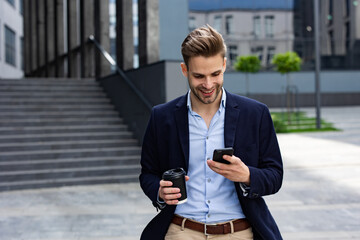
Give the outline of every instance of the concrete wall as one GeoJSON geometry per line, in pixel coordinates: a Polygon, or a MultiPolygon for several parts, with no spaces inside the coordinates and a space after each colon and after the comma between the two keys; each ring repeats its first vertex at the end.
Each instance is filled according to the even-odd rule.
{"type": "Polygon", "coordinates": [[[184,0],[159,0],[159,11],[160,37],[159,39],[160,43],[159,47],[160,55],[160,60],[181,60],[182,58],[180,49],[183,40],[188,33],[188,4],[184,4],[184,0]]]}
{"type": "Polygon", "coordinates": [[[167,102],[180,96],[186,93],[189,89],[187,77],[186,79],[181,72],[180,61],[166,61],[165,70],[165,76],[166,76],[165,80],[166,100],[167,102]]]}
{"type": "MultiPolygon", "coordinates": [[[[128,75],[150,101],[151,103],[156,104],[169,101],[186,93],[189,89],[187,79],[182,75],[180,65],[181,61],[162,61],[148,66],[127,72],[128,75]]],[[[320,76],[321,78],[321,92],[324,97],[324,104],[329,105],[349,105],[360,104],[360,71],[322,71],[320,76]]],[[[249,75],[250,85],[250,96],[264,102],[270,106],[281,106],[286,87],[286,76],[275,72],[263,72],[249,75]]],[[[314,72],[297,72],[290,74],[290,84],[296,86],[298,91],[299,103],[305,106],[312,105],[315,88],[314,72]]],[[[245,95],[245,74],[237,72],[230,71],[225,72],[224,83],[224,87],[229,91],[236,94],[245,95]]]]}
{"type": "MultiPolygon", "coordinates": [[[[322,106],[328,106],[351,105],[360,105],[360,71],[321,71],[321,86],[322,106]]],[[[275,72],[262,72],[255,74],[249,74],[250,86],[250,93],[249,97],[256,99],[263,102],[271,107],[282,107],[285,103],[286,76],[275,72]]],[[[165,101],[167,102],[185,93],[189,90],[187,79],[181,73],[180,65],[181,61],[165,61],[165,77],[164,81],[165,93],[165,101]]],[[[290,84],[296,87],[298,91],[297,96],[293,95],[299,106],[314,106],[315,102],[315,76],[314,72],[297,72],[290,74],[290,84]]],[[[232,71],[225,72],[224,85],[225,89],[236,94],[245,95],[245,74],[232,71]]]]}
{"type": "MultiPolygon", "coordinates": [[[[127,71],[126,74],[129,79],[145,97],[152,106],[170,101],[186,93],[189,90],[187,78],[182,75],[180,65],[181,61],[162,61],[139,68],[127,71]]],[[[141,141],[145,130],[150,113],[150,109],[146,106],[123,79],[117,75],[113,75],[102,79],[99,81],[118,110],[135,133],[136,137],[141,141]]],[[[330,72],[329,71],[321,73],[322,91],[322,106],[349,105],[360,104],[360,71],[336,71],[330,72]]],[[[270,107],[284,107],[286,103],[284,89],[286,81],[285,76],[272,72],[260,73],[250,76],[250,97],[258,100],[266,104],[270,107]]],[[[310,72],[301,72],[292,74],[292,82],[299,88],[299,94],[296,96],[299,106],[314,106],[314,73],[310,72]]],[[[245,95],[245,78],[244,74],[233,72],[225,73],[224,88],[233,93],[245,95]]]]}
{"type": "MultiPolygon", "coordinates": [[[[322,71],[320,75],[321,83],[321,91],[324,93],[345,93],[356,92],[360,93],[360,71],[322,71]]],[[[275,72],[261,72],[263,73],[249,74],[250,84],[250,93],[258,94],[260,93],[275,94],[284,92],[286,85],[286,76],[275,72]]],[[[314,93],[315,89],[315,77],[314,72],[298,72],[290,74],[291,82],[292,84],[297,86],[299,93],[314,93]]],[[[245,94],[245,74],[234,72],[225,73],[224,87],[231,90],[233,92],[240,94],[245,94]]]]}

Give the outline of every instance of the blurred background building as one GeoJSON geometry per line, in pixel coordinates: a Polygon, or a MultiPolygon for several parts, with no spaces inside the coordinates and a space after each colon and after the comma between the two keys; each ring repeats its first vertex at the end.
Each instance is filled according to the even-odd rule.
{"type": "MultiPolygon", "coordinates": [[[[292,108],[315,106],[314,47],[314,21],[313,0],[87,0],[0,0],[0,190],[48,187],[70,185],[137,181],[139,172],[140,144],[153,106],[172,100],[188,91],[187,79],[181,74],[181,43],[188,33],[195,28],[209,23],[222,34],[228,46],[228,67],[225,73],[224,88],[236,94],[245,95],[245,74],[233,71],[232,66],[238,55],[257,55],[261,60],[262,68],[260,72],[249,76],[250,84],[248,96],[263,102],[270,107],[284,107],[286,81],[291,83],[292,108]],[[271,61],[274,54],[295,50],[303,60],[302,71],[294,73],[288,78],[274,70],[271,61]]],[[[319,11],[321,40],[321,106],[360,105],[360,7],[357,0],[319,0],[321,6],[319,11]]]]}
{"type": "Polygon", "coordinates": [[[23,55],[24,48],[23,47],[24,38],[23,37],[23,0],[0,0],[0,78],[19,78],[23,77],[24,64],[23,55]]]}
{"type": "MultiPolygon", "coordinates": [[[[320,21],[321,47],[321,55],[322,69],[360,69],[360,10],[359,1],[355,0],[321,0],[319,17],[320,21]]],[[[294,49],[303,60],[303,70],[314,69],[314,21],[313,14],[308,14],[313,12],[313,1],[309,0],[294,0],[294,32],[295,38],[294,45],[294,49]]]]}
{"type": "MultiPolygon", "coordinates": [[[[296,51],[303,60],[302,70],[314,70],[314,25],[313,0],[276,0],[272,1],[260,0],[247,1],[225,0],[215,0],[211,1],[201,0],[189,0],[189,30],[209,23],[222,33],[228,46],[228,53],[229,65],[233,64],[237,56],[244,55],[257,55],[260,59],[264,70],[271,69],[271,60],[274,54],[289,51],[296,51]]],[[[322,69],[359,69],[360,59],[360,10],[359,1],[353,0],[320,0],[320,10],[319,14],[320,22],[322,69]]]]}
{"type": "Polygon", "coordinates": [[[277,53],[289,51],[293,49],[294,34],[293,17],[293,1],[280,0],[268,1],[264,0],[246,1],[239,1],[233,0],[221,1],[189,0],[189,31],[206,24],[210,24],[222,34],[228,47],[228,63],[231,68],[236,60],[237,56],[244,55],[255,55],[259,57],[262,65],[265,69],[270,68],[272,57],[277,53]]]}
{"type": "MultiPolygon", "coordinates": [[[[222,33],[228,46],[229,71],[237,56],[252,54],[260,57],[263,71],[272,70],[271,58],[278,52],[296,51],[303,60],[302,71],[314,70],[314,45],[313,0],[276,0],[272,1],[260,0],[245,1],[227,0],[147,0],[131,0],[125,1],[107,0],[103,1],[93,0],[27,0],[0,0],[0,64],[1,70],[0,77],[42,76],[69,77],[81,77],[104,76],[115,70],[114,66],[109,65],[87,41],[91,34],[108,51],[122,69],[127,70],[164,60],[181,60],[179,47],[184,36],[190,31],[197,27],[209,24],[222,33]],[[144,17],[146,12],[148,17],[145,24],[144,17]]],[[[321,61],[323,70],[360,69],[360,8],[358,0],[320,0],[321,61]]]]}

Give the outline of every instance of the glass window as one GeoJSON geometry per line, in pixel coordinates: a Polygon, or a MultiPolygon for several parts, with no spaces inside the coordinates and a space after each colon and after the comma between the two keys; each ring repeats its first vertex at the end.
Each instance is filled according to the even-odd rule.
{"type": "Polygon", "coordinates": [[[219,32],[221,32],[222,26],[222,18],[219,14],[218,16],[215,16],[214,19],[214,28],[219,32]]]}
{"type": "Polygon", "coordinates": [[[347,0],[345,2],[345,16],[348,17],[350,16],[350,2],[351,1],[347,0]]]}
{"type": "Polygon", "coordinates": [[[15,0],[7,0],[7,2],[8,2],[13,6],[15,6],[15,0]]]}
{"type": "Polygon", "coordinates": [[[20,44],[21,52],[20,50],[21,56],[21,70],[24,70],[24,38],[22,37],[20,37],[20,44]]]}
{"type": "Polygon", "coordinates": [[[267,38],[273,38],[274,34],[273,28],[274,22],[274,16],[265,16],[265,34],[267,38]]]}
{"type": "Polygon", "coordinates": [[[226,16],[226,34],[233,34],[234,32],[233,17],[234,16],[226,16]]]}
{"type": "Polygon", "coordinates": [[[253,26],[254,36],[255,38],[259,38],[261,33],[261,27],[260,16],[254,16],[253,21],[253,26]]]}
{"type": "Polygon", "coordinates": [[[346,49],[346,52],[349,52],[350,48],[350,24],[348,21],[345,26],[345,31],[346,41],[345,45],[346,49]]]}
{"type": "Polygon", "coordinates": [[[335,51],[335,46],[334,33],[332,29],[330,32],[329,30],[329,34],[328,37],[329,35],[330,47],[330,55],[334,55],[335,51]]]}
{"type": "Polygon", "coordinates": [[[238,49],[236,45],[229,45],[229,53],[230,65],[233,66],[235,62],[238,55],[237,50],[238,49]]]}
{"type": "Polygon", "coordinates": [[[189,30],[190,32],[194,30],[195,28],[196,30],[196,18],[192,16],[193,17],[189,17],[189,30]]]}
{"type": "Polygon", "coordinates": [[[333,1],[331,0],[329,2],[328,17],[329,25],[332,25],[333,21],[333,13],[334,7],[333,9],[334,5],[333,7],[333,1]]]}
{"type": "Polygon", "coordinates": [[[268,47],[267,52],[267,64],[268,66],[271,65],[271,61],[275,53],[275,47],[268,47]]]}
{"type": "Polygon", "coordinates": [[[263,56],[263,47],[261,46],[257,47],[253,47],[251,50],[252,54],[258,56],[260,61],[261,62],[262,62],[263,56]]]}
{"type": "Polygon", "coordinates": [[[16,65],[16,54],[15,41],[15,32],[9,28],[10,27],[5,26],[5,62],[14,66],[16,65]]]}
{"type": "Polygon", "coordinates": [[[23,0],[19,0],[19,11],[23,16],[23,0]]]}

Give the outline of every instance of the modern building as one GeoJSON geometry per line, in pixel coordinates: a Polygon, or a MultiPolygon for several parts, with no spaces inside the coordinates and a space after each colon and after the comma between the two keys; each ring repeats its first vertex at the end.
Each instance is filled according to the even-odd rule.
{"type": "Polygon", "coordinates": [[[259,56],[262,65],[265,69],[270,67],[272,58],[274,54],[293,50],[294,33],[293,32],[293,0],[275,0],[271,1],[261,0],[245,1],[229,0],[225,1],[219,0],[208,1],[204,0],[189,0],[189,26],[190,30],[204,25],[209,24],[219,31],[223,35],[228,47],[228,63],[231,68],[237,56],[244,55],[255,55],[259,56]]]}
{"type": "MultiPolygon", "coordinates": [[[[322,69],[360,69],[360,1],[354,0],[345,0],[341,1],[333,0],[323,0],[318,2],[320,3],[319,21],[320,27],[321,42],[320,46],[322,65],[322,69]]],[[[294,49],[302,58],[306,69],[314,69],[314,13],[313,1],[307,0],[294,0],[294,30],[295,36],[294,49]]]]}
{"type": "Polygon", "coordinates": [[[19,78],[23,77],[24,64],[23,55],[24,50],[23,45],[24,40],[23,35],[23,0],[0,0],[0,78],[19,78]]]}
{"type": "MultiPolygon", "coordinates": [[[[180,51],[182,40],[188,33],[188,24],[187,20],[188,12],[188,8],[187,1],[181,0],[150,0],[146,1],[130,0],[132,4],[132,10],[129,8],[127,14],[132,11],[132,20],[133,32],[129,37],[133,38],[133,62],[132,66],[128,65],[125,69],[138,68],[140,63],[139,56],[139,5],[142,9],[145,4],[152,9],[147,12],[152,16],[147,21],[151,26],[151,30],[146,37],[150,40],[147,47],[152,49],[151,56],[147,63],[152,63],[164,60],[181,60],[182,58],[180,51]]],[[[109,4],[110,24],[110,47],[111,55],[116,59],[116,0],[110,0],[109,4]]]]}

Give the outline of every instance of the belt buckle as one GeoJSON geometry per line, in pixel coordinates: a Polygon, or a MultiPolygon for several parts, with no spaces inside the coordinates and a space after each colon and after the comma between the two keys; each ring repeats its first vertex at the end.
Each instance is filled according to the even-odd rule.
{"type": "Polygon", "coordinates": [[[207,234],[207,225],[208,224],[204,223],[204,232],[205,236],[207,236],[211,234],[207,234]]]}
{"type": "Polygon", "coordinates": [[[204,223],[204,233],[207,237],[208,236],[212,234],[208,234],[207,231],[207,225],[216,226],[216,224],[208,224],[204,223]]]}

